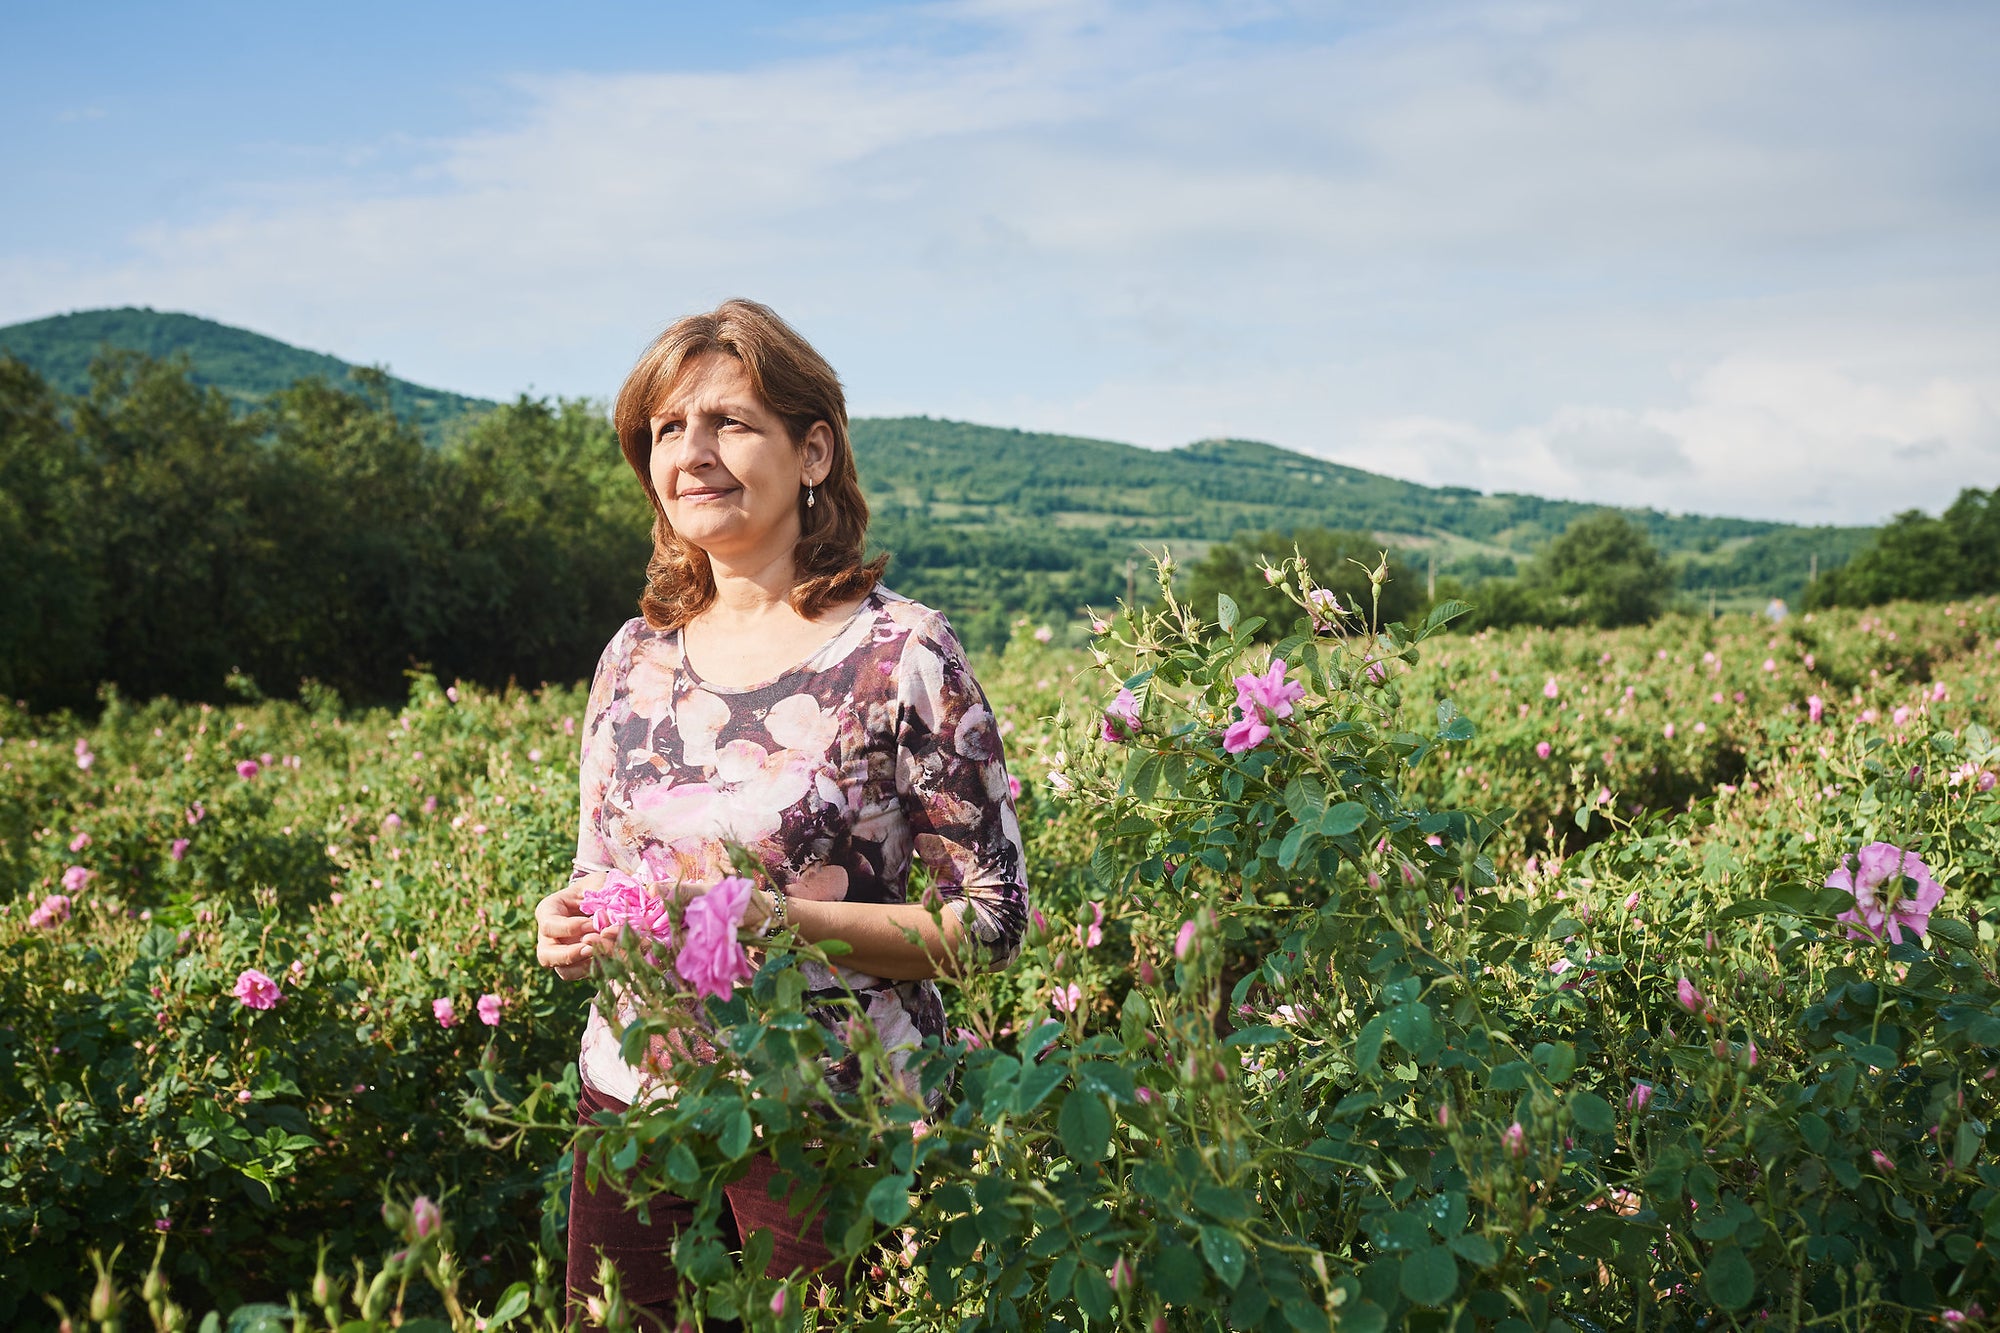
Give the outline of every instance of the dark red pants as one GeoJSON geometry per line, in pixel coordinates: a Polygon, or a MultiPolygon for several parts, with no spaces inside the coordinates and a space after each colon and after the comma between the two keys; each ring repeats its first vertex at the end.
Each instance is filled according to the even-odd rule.
{"type": "MultiPolygon", "coordinates": [[[[650,1225],[625,1206],[628,1196],[606,1180],[593,1191],[585,1183],[584,1152],[576,1153],[569,1212],[566,1279],[570,1327],[580,1329],[594,1328],[581,1303],[599,1291],[596,1277],[600,1254],[615,1263],[625,1300],[646,1310],[664,1329],[674,1328],[674,1305],[681,1284],[671,1259],[671,1248],[681,1229],[692,1224],[695,1209],[689,1201],[663,1194],[649,1198],[650,1225]]],[[[725,1243],[739,1251],[743,1238],[760,1229],[770,1230],[775,1244],[765,1275],[779,1279],[799,1270],[814,1272],[832,1265],[817,1215],[803,1231],[783,1200],[772,1200],[767,1186],[779,1170],[765,1158],[755,1158],[745,1176],[725,1188],[728,1205],[721,1218],[725,1243]]],[[[584,1085],[579,1108],[579,1124],[588,1125],[599,1111],[623,1112],[625,1105],[584,1085]]],[[[706,1327],[716,1330],[734,1329],[737,1324],[710,1320],[706,1327]]]]}

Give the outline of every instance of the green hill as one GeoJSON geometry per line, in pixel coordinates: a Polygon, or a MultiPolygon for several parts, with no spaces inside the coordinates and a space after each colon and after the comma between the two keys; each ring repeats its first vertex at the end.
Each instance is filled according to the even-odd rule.
{"type": "MultiPolygon", "coordinates": [[[[192,315],[131,307],[77,312],[0,328],[0,353],[9,353],[31,366],[56,389],[73,395],[88,391],[90,362],[105,348],[138,352],[161,361],[185,354],[196,382],[215,387],[245,406],[299,380],[317,377],[345,386],[355,366],[334,356],[302,349],[266,336],[192,315]]],[[[490,401],[388,378],[391,406],[435,441],[445,426],[471,412],[494,406],[490,401]]]]}
{"type": "MultiPolygon", "coordinates": [[[[1418,567],[1467,582],[1506,572],[1596,505],[1405,482],[1250,440],[1208,440],[1161,452],[1113,442],[914,417],[853,421],[855,449],[877,513],[876,540],[896,553],[897,586],[940,605],[1063,616],[1085,601],[1100,606],[1127,590],[1129,564],[1143,568],[1144,552],[1169,545],[1184,562],[1240,532],[1318,526],[1367,529],[1418,567]]],[[[353,367],[337,358],[195,316],[128,308],[76,313],[0,328],[0,345],[68,393],[86,390],[90,360],[105,346],[187,359],[193,377],[246,405],[305,376],[344,384],[353,367]]],[[[1867,542],[1874,529],[1818,527],[1628,510],[1682,566],[1682,587],[1738,602],[1801,594],[1811,562],[1833,569],[1867,542]]],[[[493,403],[391,379],[391,405],[435,441],[449,424],[493,403]]]]}

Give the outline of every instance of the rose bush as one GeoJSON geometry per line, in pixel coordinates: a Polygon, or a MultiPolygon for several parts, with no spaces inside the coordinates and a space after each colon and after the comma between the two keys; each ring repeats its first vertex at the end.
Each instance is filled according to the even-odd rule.
{"type": "MultiPolygon", "coordinates": [[[[953,986],[955,1040],[923,1053],[914,1090],[893,1082],[869,1026],[804,994],[797,947],[775,940],[745,988],[708,1004],[726,1032],[718,1064],[684,1070],[675,1102],[609,1123],[585,1145],[597,1169],[695,1198],[699,1222],[678,1250],[695,1323],[728,1313],[756,1326],[1466,1328],[1976,1325],[1993,1312],[2000,1187],[1989,1144],[2000,1062],[1993,921],[1996,745],[1979,720],[2000,682],[1991,604],[1631,629],[1447,636],[1367,626],[1294,564],[1278,571],[1299,623],[1275,634],[1220,605],[1121,620],[1083,657],[1022,637],[984,672],[1019,778],[1037,918],[1017,966],[953,986]],[[818,1190],[830,1240],[868,1292],[833,1315],[721,1243],[720,1187],[764,1153],[818,1190]],[[852,1051],[865,1076],[851,1101],[826,1092],[820,1061],[852,1051]],[[935,1120],[916,1093],[952,1084],[935,1120]],[[1252,719],[1265,733],[1233,748],[1229,730],[1252,719]]],[[[573,691],[450,698],[419,678],[405,710],[344,715],[328,701],[207,711],[111,704],[96,725],[14,715],[0,729],[0,857],[20,887],[0,919],[7,954],[0,1247],[13,1323],[34,1321],[41,1289],[86,1306],[221,1307],[294,1298],[313,1326],[548,1322],[581,994],[532,969],[527,908],[565,873],[574,816],[573,691]],[[73,865],[90,872],[66,920],[29,921],[73,865]],[[253,968],[280,993],[265,1011],[233,994],[253,968]]],[[[649,1000],[632,1049],[687,1020],[681,979],[635,955],[620,961],[649,1000]]]]}

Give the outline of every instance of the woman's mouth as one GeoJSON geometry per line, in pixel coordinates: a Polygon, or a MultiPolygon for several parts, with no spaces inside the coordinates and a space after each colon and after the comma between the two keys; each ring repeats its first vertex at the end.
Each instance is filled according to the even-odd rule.
{"type": "Polygon", "coordinates": [[[712,502],[732,493],[735,488],[708,487],[679,490],[677,498],[685,502],[694,503],[712,502]]]}

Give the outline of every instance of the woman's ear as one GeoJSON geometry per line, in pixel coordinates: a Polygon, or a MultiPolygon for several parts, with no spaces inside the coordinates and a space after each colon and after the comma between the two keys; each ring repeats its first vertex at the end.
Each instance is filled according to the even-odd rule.
{"type": "Polygon", "coordinates": [[[831,471],[831,459],[834,447],[834,435],[826,421],[816,421],[808,430],[801,444],[801,461],[805,480],[816,486],[824,483],[831,471]]]}

